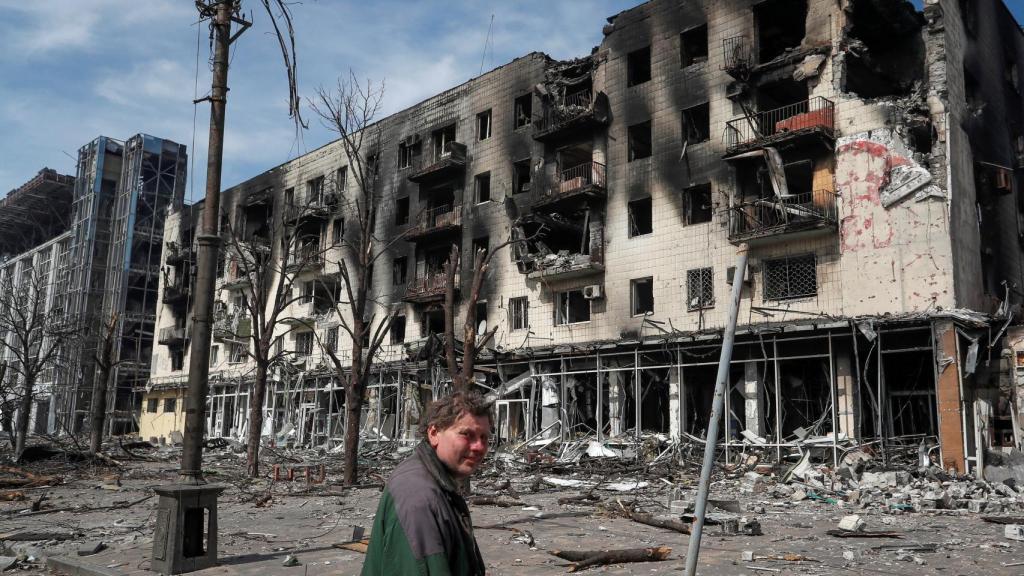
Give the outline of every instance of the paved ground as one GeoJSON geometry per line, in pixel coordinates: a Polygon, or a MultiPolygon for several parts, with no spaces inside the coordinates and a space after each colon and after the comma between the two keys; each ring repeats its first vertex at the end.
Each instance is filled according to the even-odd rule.
{"type": "MultiPolygon", "coordinates": [[[[1004,538],[1002,525],[983,522],[978,514],[956,511],[887,514],[859,511],[871,529],[897,531],[902,539],[840,539],[824,534],[853,509],[846,503],[797,502],[760,495],[747,495],[740,501],[747,514],[760,520],[763,536],[723,536],[717,527],[709,527],[702,551],[700,573],[726,576],[775,574],[904,574],[971,575],[1024,574],[1024,550],[1024,543],[1004,538]],[[900,551],[897,546],[911,547],[934,543],[935,551],[900,551]],[[766,559],[796,554],[809,560],[766,559]],[[743,561],[743,551],[753,551],[754,561],[743,561]]],[[[358,575],[363,555],[331,547],[350,538],[353,525],[371,526],[379,492],[376,488],[344,490],[334,484],[315,488],[330,494],[306,493],[305,483],[243,482],[227,464],[217,477],[230,483],[220,502],[221,566],[195,573],[199,575],[358,575]],[[289,553],[297,557],[301,565],[287,568],[281,564],[289,553]],[[263,507],[256,507],[255,498],[270,493],[273,499],[263,507]]],[[[660,574],[681,572],[688,536],[635,523],[602,511],[636,499],[650,511],[667,502],[668,493],[657,480],[639,494],[597,491],[604,498],[601,506],[560,506],[557,498],[579,491],[545,485],[539,492],[529,493],[532,476],[511,479],[530,509],[475,506],[472,511],[478,539],[491,574],[564,574],[568,564],[547,553],[558,549],[583,550],[667,546],[673,548],[670,561],[591,568],[590,572],[606,574],[660,574]],[[549,514],[579,512],[585,515],[536,519],[538,511],[549,514]]],[[[110,507],[114,509],[56,512],[27,516],[9,513],[26,507],[26,502],[0,502],[0,536],[27,530],[50,533],[45,541],[0,543],[8,552],[47,556],[68,556],[111,574],[152,574],[148,571],[157,498],[141,501],[154,486],[174,480],[173,463],[149,463],[124,472],[119,483],[101,472],[77,474],[58,487],[27,491],[30,495],[47,492],[44,508],[110,507]],[[99,554],[80,558],[75,554],[83,541],[103,540],[110,547],[99,554]]],[[[735,497],[735,483],[721,483],[720,497],[735,497]]],[[[40,564],[13,573],[44,573],[40,564]]],[[[676,493],[686,498],[685,488],[676,493]]]]}

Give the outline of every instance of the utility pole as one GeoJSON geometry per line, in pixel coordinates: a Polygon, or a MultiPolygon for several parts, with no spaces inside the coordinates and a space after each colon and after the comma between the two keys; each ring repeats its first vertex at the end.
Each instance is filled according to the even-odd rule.
{"type": "Polygon", "coordinates": [[[194,303],[186,409],[180,477],[183,483],[205,484],[202,474],[202,446],[205,423],[205,403],[208,393],[209,360],[217,260],[221,240],[218,233],[220,192],[230,44],[252,24],[236,16],[240,6],[239,0],[198,0],[196,4],[202,18],[213,18],[214,49],[211,94],[202,100],[209,100],[211,106],[205,198],[197,241],[197,273],[194,303]],[[232,21],[241,27],[235,34],[231,34],[232,21]]]}

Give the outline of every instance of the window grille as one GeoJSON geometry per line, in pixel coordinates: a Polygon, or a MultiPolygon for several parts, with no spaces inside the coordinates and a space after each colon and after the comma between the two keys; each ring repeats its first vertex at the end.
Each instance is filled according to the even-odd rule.
{"type": "Polygon", "coordinates": [[[769,260],[764,261],[764,300],[779,300],[817,295],[816,260],[813,254],[769,260]]]}
{"type": "Polygon", "coordinates": [[[528,297],[509,298],[509,317],[510,331],[523,330],[529,328],[528,315],[528,297]]]}
{"type": "Polygon", "coordinates": [[[713,307],[714,303],[713,268],[708,267],[706,268],[692,269],[687,271],[687,306],[688,310],[694,310],[713,307]]]}

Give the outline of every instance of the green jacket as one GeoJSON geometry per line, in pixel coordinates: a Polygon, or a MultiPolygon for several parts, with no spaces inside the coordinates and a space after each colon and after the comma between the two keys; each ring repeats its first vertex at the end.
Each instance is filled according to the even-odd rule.
{"type": "Polygon", "coordinates": [[[485,574],[485,567],[472,530],[472,523],[466,502],[458,492],[457,484],[429,444],[423,442],[417,446],[412,455],[395,469],[382,494],[370,537],[370,541],[362,570],[362,576],[420,575],[439,576],[481,576],[485,574]]]}

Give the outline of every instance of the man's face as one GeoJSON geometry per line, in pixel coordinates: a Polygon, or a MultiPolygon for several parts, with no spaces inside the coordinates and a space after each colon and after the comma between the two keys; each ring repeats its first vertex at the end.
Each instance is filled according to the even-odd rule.
{"type": "Polygon", "coordinates": [[[427,433],[429,442],[439,458],[456,477],[461,478],[470,476],[482,462],[488,448],[490,429],[490,419],[486,416],[476,416],[464,413],[449,427],[441,431],[435,426],[429,426],[427,433]]]}

